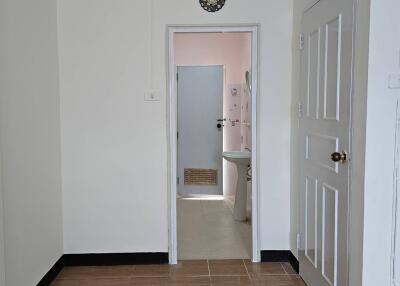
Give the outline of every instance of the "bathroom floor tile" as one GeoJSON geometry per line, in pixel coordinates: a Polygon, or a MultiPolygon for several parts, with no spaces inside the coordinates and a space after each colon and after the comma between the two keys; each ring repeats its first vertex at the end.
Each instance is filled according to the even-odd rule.
{"type": "Polygon", "coordinates": [[[183,199],[178,199],[177,203],[178,223],[178,256],[180,260],[193,259],[246,259],[250,258],[252,241],[251,236],[251,224],[248,222],[238,222],[233,219],[233,211],[230,205],[227,201],[188,200],[183,199]]]}

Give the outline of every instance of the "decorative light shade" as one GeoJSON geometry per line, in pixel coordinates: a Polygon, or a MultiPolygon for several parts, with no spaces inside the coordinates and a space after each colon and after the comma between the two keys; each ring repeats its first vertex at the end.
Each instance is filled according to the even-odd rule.
{"type": "Polygon", "coordinates": [[[225,5],[225,1],[227,0],[199,0],[200,4],[203,8],[205,10],[209,12],[216,12],[220,10],[225,5]]]}

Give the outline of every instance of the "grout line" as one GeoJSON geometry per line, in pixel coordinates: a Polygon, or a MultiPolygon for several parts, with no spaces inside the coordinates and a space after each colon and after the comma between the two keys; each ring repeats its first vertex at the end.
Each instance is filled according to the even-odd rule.
{"type": "Polygon", "coordinates": [[[280,264],[286,275],[290,274],[288,273],[283,265],[283,263],[280,263],[280,264]]]}
{"type": "Polygon", "coordinates": [[[250,280],[251,280],[251,278],[247,267],[244,259],[242,259],[242,261],[246,270],[246,272],[250,280]]]}
{"type": "Polygon", "coordinates": [[[210,268],[209,259],[207,259],[208,273],[210,275],[208,275],[210,283],[211,285],[212,282],[211,277],[211,273],[210,268]]]}

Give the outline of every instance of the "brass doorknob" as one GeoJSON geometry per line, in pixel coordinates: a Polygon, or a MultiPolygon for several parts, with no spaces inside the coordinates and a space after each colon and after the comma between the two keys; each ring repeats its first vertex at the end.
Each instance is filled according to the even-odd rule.
{"type": "Polygon", "coordinates": [[[340,151],[342,152],[336,152],[332,153],[331,158],[333,162],[340,162],[345,163],[347,160],[347,153],[344,151],[340,151]]]}

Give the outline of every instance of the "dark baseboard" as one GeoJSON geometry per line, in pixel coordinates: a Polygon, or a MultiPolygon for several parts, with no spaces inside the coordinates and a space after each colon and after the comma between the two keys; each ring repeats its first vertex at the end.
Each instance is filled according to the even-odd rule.
{"type": "Polygon", "coordinates": [[[168,253],[109,253],[105,254],[65,254],[63,257],[64,266],[104,266],[127,265],[150,264],[164,264],[168,263],[168,253]]]}
{"type": "Polygon", "coordinates": [[[47,286],[51,284],[55,279],[64,267],[63,262],[63,258],[62,256],[46,274],[40,281],[37,285],[38,286],[47,286]]]}
{"type": "Polygon", "coordinates": [[[64,254],[40,281],[36,286],[49,286],[55,279],[64,267],[85,266],[105,266],[128,265],[136,265],[140,264],[144,265],[149,264],[167,264],[169,261],[168,253],[108,253],[106,254],[64,254]]]}
{"type": "Polygon", "coordinates": [[[261,252],[261,261],[264,262],[286,262],[290,263],[294,270],[298,273],[299,273],[299,263],[297,259],[290,250],[264,250],[262,251],[261,252]]]}

